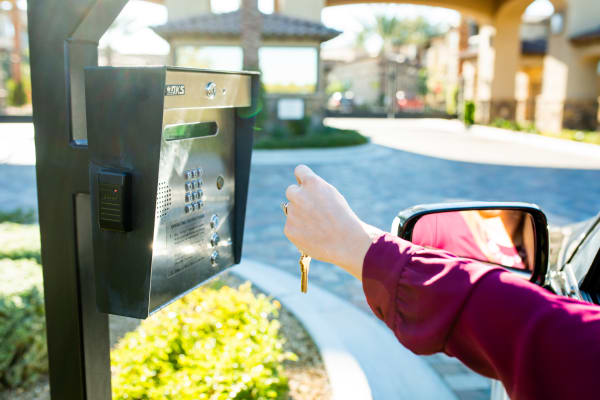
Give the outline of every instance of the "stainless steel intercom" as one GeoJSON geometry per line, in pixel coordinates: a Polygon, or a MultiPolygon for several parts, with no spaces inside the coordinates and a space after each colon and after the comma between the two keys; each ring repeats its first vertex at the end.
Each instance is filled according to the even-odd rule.
{"type": "Polygon", "coordinates": [[[100,311],[113,314],[142,318],[168,304],[216,274],[240,261],[253,136],[253,108],[258,86],[258,74],[245,72],[235,73],[165,67],[92,67],[85,69],[86,110],[88,142],[90,157],[90,188],[92,207],[92,225],[97,304],[100,311]]]}

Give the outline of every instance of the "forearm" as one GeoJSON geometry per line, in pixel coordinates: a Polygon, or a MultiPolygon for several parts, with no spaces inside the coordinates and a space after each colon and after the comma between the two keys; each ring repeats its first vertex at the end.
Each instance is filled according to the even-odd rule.
{"type": "Polygon", "coordinates": [[[346,251],[342,253],[342,256],[336,264],[361,281],[362,281],[364,260],[367,253],[374,241],[384,233],[383,231],[366,223],[362,223],[362,227],[354,230],[348,233],[346,251]]]}

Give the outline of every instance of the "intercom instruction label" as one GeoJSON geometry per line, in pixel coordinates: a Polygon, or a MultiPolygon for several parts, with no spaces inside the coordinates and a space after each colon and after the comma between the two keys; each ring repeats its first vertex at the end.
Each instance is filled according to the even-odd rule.
{"type": "Polygon", "coordinates": [[[173,260],[172,264],[167,272],[167,277],[169,278],[199,263],[204,259],[199,252],[199,246],[204,236],[205,228],[203,221],[205,214],[201,214],[192,218],[187,218],[168,225],[167,234],[167,243],[168,247],[172,253],[173,260]]]}

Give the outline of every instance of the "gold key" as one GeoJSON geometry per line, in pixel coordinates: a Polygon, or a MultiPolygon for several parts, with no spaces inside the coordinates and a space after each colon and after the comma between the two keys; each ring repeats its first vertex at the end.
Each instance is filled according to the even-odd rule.
{"type": "MultiPolygon", "coordinates": [[[[301,272],[301,293],[307,293],[308,279],[309,268],[310,268],[311,257],[301,251],[301,255],[299,261],[301,272]]],[[[281,205],[284,214],[287,218],[288,212],[288,202],[282,202],[281,205]]]]}
{"type": "Polygon", "coordinates": [[[311,257],[305,254],[306,253],[301,253],[301,256],[299,261],[301,272],[301,292],[303,293],[307,293],[308,279],[309,269],[310,267],[311,257]]]}

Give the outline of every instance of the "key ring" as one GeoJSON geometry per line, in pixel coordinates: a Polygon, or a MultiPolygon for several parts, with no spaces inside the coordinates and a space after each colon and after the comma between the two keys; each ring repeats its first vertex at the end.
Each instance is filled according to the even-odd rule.
{"type": "Polygon", "coordinates": [[[287,217],[288,213],[288,208],[289,202],[282,202],[281,205],[284,215],[287,217]]]}

